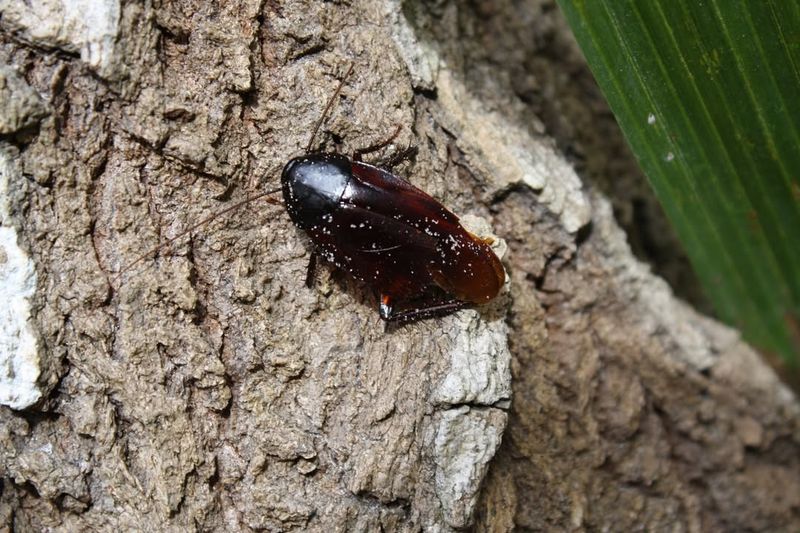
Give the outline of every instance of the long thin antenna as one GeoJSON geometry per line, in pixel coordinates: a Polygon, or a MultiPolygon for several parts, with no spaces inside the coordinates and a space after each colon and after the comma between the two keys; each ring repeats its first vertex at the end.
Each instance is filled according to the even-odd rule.
{"type": "MultiPolygon", "coordinates": [[[[246,204],[271,194],[282,191],[280,188],[258,193],[210,215],[175,236],[145,252],[117,273],[113,279],[115,282],[125,273],[152,254],[193,232],[199,228],[219,217],[240,207],[246,204]]],[[[280,203],[276,199],[274,202],[280,203]]]]}
{"type": "Polygon", "coordinates": [[[352,73],[354,69],[354,62],[352,62],[348,70],[341,80],[337,88],[329,100],[323,112],[315,126],[305,151],[307,154],[311,152],[314,140],[319,129],[322,125],[328,114],[332,108],[334,103],[341,91],[346,80],[352,73]]]}
{"type": "MultiPolygon", "coordinates": [[[[281,188],[259,193],[240,201],[205,218],[173,237],[147,251],[116,273],[113,279],[115,282],[124,274],[152,254],[193,232],[199,228],[219,217],[236,209],[246,204],[264,197],[281,191],[281,188]]],[[[353,73],[355,64],[353,61],[344,76],[341,79],[335,91],[329,100],[323,112],[315,126],[306,148],[306,153],[310,153],[315,138],[324,121],[330,112],[348,77],[353,73]]],[[[273,203],[280,203],[273,200],[273,203]]]]}

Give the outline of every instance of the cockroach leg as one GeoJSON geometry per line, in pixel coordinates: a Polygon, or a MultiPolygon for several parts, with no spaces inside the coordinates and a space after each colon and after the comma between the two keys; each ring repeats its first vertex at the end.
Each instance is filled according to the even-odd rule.
{"type": "Polygon", "coordinates": [[[282,205],[282,203],[281,201],[274,198],[269,197],[265,197],[264,200],[268,203],[274,205],[282,205]]]}
{"type": "Polygon", "coordinates": [[[455,299],[447,301],[410,309],[402,312],[394,313],[390,306],[388,310],[388,316],[384,316],[384,311],[383,298],[382,296],[381,311],[381,317],[388,322],[408,322],[447,314],[464,308],[470,305],[470,303],[455,299]]]}
{"type": "Polygon", "coordinates": [[[305,283],[308,288],[312,288],[314,284],[316,271],[317,261],[317,256],[316,252],[311,252],[307,268],[306,277],[305,283]]]}
{"type": "Polygon", "coordinates": [[[403,126],[398,125],[392,135],[386,139],[378,143],[362,148],[355,150],[353,154],[352,159],[361,163],[363,155],[377,151],[387,146],[392,143],[399,134],[403,126]]]}
{"type": "Polygon", "coordinates": [[[412,145],[394,155],[386,161],[379,164],[377,166],[384,168],[388,170],[392,170],[396,166],[404,162],[409,161],[415,157],[418,152],[418,148],[416,145],[412,145]]]}
{"type": "Polygon", "coordinates": [[[379,310],[380,317],[384,320],[388,321],[392,321],[393,312],[393,308],[390,296],[382,294],[380,299],[379,310]]]}

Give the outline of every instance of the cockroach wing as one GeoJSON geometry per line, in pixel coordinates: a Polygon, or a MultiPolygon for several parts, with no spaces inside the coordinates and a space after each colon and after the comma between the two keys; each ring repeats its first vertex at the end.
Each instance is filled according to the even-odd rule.
{"type": "MultiPolygon", "coordinates": [[[[463,301],[473,303],[485,303],[497,295],[505,280],[505,273],[501,263],[488,244],[461,227],[458,217],[431,196],[407,182],[381,169],[361,163],[353,163],[353,177],[341,199],[343,203],[379,214],[383,217],[401,222],[405,227],[396,227],[392,230],[405,235],[410,232],[430,236],[435,240],[435,253],[431,254],[427,249],[414,260],[424,259],[428,275],[422,277],[426,283],[434,283],[448,293],[463,301]]],[[[408,254],[404,254],[404,260],[411,261],[411,248],[408,254]]]]}
{"type": "Polygon", "coordinates": [[[458,217],[429,195],[405,181],[381,169],[367,165],[354,163],[352,186],[358,187],[357,194],[349,195],[347,191],[342,200],[377,209],[386,216],[398,219],[437,240],[435,260],[429,262],[429,275],[436,285],[460,300],[473,303],[485,303],[497,295],[505,280],[505,272],[499,260],[487,243],[470,233],[461,226],[458,217]]]}
{"type": "Polygon", "coordinates": [[[439,261],[431,267],[431,275],[436,284],[460,300],[477,304],[486,303],[497,295],[505,282],[505,272],[499,259],[488,244],[459,226],[461,231],[451,233],[437,242],[439,261]]]}
{"type": "Polygon", "coordinates": [[[427,267],[437,260],[437,239],[430,235],[400,220],[387,216],[373,209],[367,209],[351,205],[342,205],[332,216],[329,223],[308,230],[321,255],[356,278],[365,282],[381,293],[400,299],[410,299],[423,293],[426,288],[434,283],[427,267]]]}
{"type": "Polygon", "coordinates": [[[377,211],[386,216],[400,220],[423,231],[437,233],[451,227],[460,225],[457,217],[439,202],[425,192],[406,181],[382,169],[361,162],[353,162],[352,167],[353,177],[341,201],[363,208],[377,211]]]}

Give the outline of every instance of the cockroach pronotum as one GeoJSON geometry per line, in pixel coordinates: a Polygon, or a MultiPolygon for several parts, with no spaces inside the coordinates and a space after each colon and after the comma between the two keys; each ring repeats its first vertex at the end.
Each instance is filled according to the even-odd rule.
{"type": "MultiPolygon", "coordinates": [[[[379,316],[386,321],[407,321],[448,313],[469,305],[486,303],[496,296],[505,282],[505,270],[487,241],[472,234],[461,225],[457,216],[428,194],[387,170],[362,162],[362,155],[382,148],[391,142],[399,130],[387,141],[355,152],[352,158],[336,153],[311,153],[314,139],[353,68],[352,64],[326,106],[312,133],[305,155],[291,159],[282,170],[281,188],[259,193],[214,214],[148,252],[120,271],[118,276],[152,253],[219,216],[257,199],[281,191],[286,209],[293,223],[305,231],[315,246],[309,266],[308,285],[317,254],[379,292],[379,316]],[[448,296],[444,298],[431,294],[437,288],[448,296]],[[398,309],[398,302],[406,306],[398,309]]],[[[387,165],[389,169],[413,151],[406,150],[387,165]]]]}

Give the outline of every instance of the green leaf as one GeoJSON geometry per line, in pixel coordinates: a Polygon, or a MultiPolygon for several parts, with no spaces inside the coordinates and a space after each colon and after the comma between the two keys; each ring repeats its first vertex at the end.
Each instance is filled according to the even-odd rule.
{"type": "Polygon", "coordinates": [[[800,359],[800,3],[780,0],[737,2],[726,0],[558,0],[627,139],[686,248],[699,277],[721,317],[741,330],[751,343],[769,354],[778,354],[795,369],[800,359]]]}

